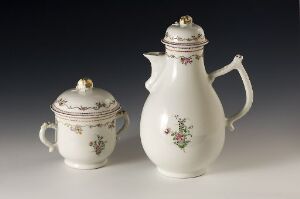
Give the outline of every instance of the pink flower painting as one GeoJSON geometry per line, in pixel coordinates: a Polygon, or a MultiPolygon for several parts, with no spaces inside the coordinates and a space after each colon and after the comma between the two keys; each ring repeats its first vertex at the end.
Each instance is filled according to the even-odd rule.
{"type": "Polygon", "coordinates": [[[186,124],[187,120],[188,119],[179,117],[179,115],[176,115],[174,116],[177,121],[177,126],[178,126],[176,130],[172,130],[171,128],[166,128],[164,131],[165,135],[169,135],[172,137],[173,143],[179,147],[179,148],[185,152],[185,149],[192,140],[191,141],[192,136],[191,131],[193,129],[193,125],[192,125],[187,126],[186,124]]]}

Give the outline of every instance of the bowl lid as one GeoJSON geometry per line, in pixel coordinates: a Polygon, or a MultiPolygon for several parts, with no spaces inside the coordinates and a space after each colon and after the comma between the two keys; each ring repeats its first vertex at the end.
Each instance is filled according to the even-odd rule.
{"type": "Polygon", "coordinates": [[[180,18],[179,22],[176,22],[167,28],[165,35],[166,36],[162,39],[162,43],[166,45],[179,46],[177,47],[184,46],[188,46],[186,47],[193,46],[202,46],[208,43],[208,41],[205,37],[205,35],[203,29],[198,25],[193,23],[193,20],[191,16],[186,15],[180,18]]]}
{"type": "Polygon", "coordinates": [[[58,97],[51,106],[51,109],[56,113],[73,116],[96,116],[98,117],[114,113],[120,109],[120,105],[111,94],[107,91],[103,89],[98,88],[94,88],[92,80],[87,78],[84,78],[79,80],[75,89],[71,89],[67,90],[60,95],[58,97]]]}

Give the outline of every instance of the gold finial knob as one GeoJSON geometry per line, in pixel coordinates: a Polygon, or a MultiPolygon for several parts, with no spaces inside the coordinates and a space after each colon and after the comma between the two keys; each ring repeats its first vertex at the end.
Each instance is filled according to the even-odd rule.
{"type": "Polygon", "coordinates": [[[193,22],[193,20],[191,16],[187,15],[183,16],[180,18],[180,25],[185,25],[194,23],[193,22]]]}
{"type": "Polygon", "coordinates": [[[76,89],[80,91],[85,91],[89,89],[93,88],[93,83],[91,79],[87,78],[83,78],[79,80],[77,84],[76,89]]]}

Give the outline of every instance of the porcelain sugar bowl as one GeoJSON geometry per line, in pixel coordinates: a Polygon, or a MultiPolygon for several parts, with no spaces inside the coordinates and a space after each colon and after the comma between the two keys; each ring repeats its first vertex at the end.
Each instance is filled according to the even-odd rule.
{"type": "Polygon", "coordinates": [[[51,110],[55,113],[55,123],[44,123],[41,127],[39,134],[40,139],[42,143],[49,147],[49,152],[52,152],[56,147],[65,160],[65,164],[71,167],[79,169],[93,169],[101,167],[105,165],[109,156],[113,151],[115,147],[118,135],[129,126],[129,118],[127,112],[122,109],[120,105],[108,91],[98,88],[94,88],[92,80],[88,79],[79,80],[76,88],[65,91],[57,98],[51,106],[51,110]],[[55,130],[55,143],[52,143],[46,138],[45,133],[48,128],[51,128],[55,130]],[[116,121],[119,117],[124,119],[123,126],[119,129],[116,128],[116,121]]]}

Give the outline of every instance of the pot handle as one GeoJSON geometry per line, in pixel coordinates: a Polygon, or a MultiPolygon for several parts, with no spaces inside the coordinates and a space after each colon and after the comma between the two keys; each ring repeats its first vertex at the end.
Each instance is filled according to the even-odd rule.
{"type": "Polygon", "coordinates": [[[246,101],[244,106],[241,111],[228,118],[226,118],[226,124],[230,131],[234,130],[233,122],[243,117],[250,109],[252,105],[253,101],[253,93],[252,86],[247,73],[245,69],[242,64],[243,56],[239,55],[236,55],[231,63],[227,65],[222,68],[215,71],[209,74],[209,79],[210,79],[212,83],[216,77],[223,75],[235,69],[239,72],[240,75],[243,82],[246,94],[246,101]]]}
{"type": "Polygon", "coordinates": [[[56,139],[57,132],[57,128],[55,124],[54,123],[46,122],[44,123],[43,123],[40,129],[39,136],[40,139],[42,143],[48,147],[49,148],[49,152],[53,152],[56,146],[56,143],[52,143],[46,138],[45,134],[47,129],[50,128],[54,129],[55,131],[55,137],[56,139]]]}
{"type": "Polygon", "coordinates": [[[125,119],[124,120],[124,122],[122,126],[118,131],[117,129],[117,136],[123,131],[127,129],[130,123],[130,121],[128,113],[124,110],[120,110],[116,115],[116,119],[121,118],[125,119]]]}

